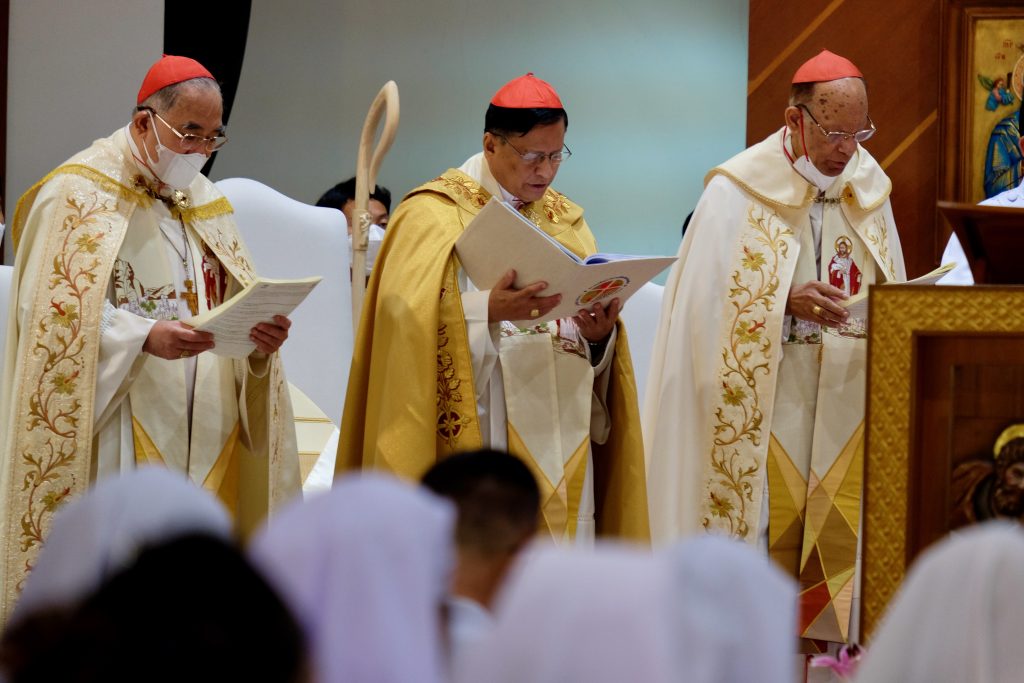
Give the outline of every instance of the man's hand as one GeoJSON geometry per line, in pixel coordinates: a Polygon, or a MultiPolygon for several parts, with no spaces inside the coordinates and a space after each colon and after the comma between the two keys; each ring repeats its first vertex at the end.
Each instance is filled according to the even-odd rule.
{"type": "Polygon", "coordinates": [[[288,331],[291,325],[291,320],[284,316],[276,315],[273,323],[259,323],[250,330],[250,338],[256,345],[258,350],[269,355],[277,351],[288,337],[288,331]]]}
{"type": "Polygon", "coordinates": [[[837,303],[848,298],[843,291],[827,283],[815,279],[801,284],[793,286],[790,290],[785,312],[805,320],[828,326],[837,326],[845,322],[849,315],[848,311],[837,303]]]}
{"type": "Polygon", "coordinates": [[[535,295],[548,287],[546,282],[536,282],[518,290],[513,287],[516,273],[511,269],[491,290],[488,302],[488,321],[492,323],[507,320],[528,320],[544,316],[560,302],[561,295],[542,297],[535,295]]]}
{"type": "Polygon", "coordinates": [[[573,318],[579,328],[581,335],[589,342],[599,342],[606,339],[610,334],[618,317],[621,307],[619,299],[615,298],[610,303],[606,309],[598,302],[589,310],[583,309],[573,318]]]}
{"type": "Polygon", "coordinates": [[[152,327],[143,346],[143,351],[152,355],[168,360],[175,360],[192,356],[215,347],[213,334],[207,332],[197,331],[179,321],[166,321],[162,320],[156,322],[152,327]]]}

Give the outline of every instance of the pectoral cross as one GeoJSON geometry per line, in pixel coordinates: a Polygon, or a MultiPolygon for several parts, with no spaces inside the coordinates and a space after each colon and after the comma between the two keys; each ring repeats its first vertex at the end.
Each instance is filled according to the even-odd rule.
{"type": "Polygon", "coordinates": [[[190,279],[186,278],[183,283],[185,287],[186,291],[179,294],[185,300],[192,315],[194,316],[198,314],[198,294],[193,290],[194,286],[194,282],[190,279]]]}

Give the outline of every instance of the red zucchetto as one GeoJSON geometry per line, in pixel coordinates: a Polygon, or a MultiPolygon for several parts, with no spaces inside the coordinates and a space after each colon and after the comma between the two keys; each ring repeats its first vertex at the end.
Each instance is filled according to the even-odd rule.
{"type": "Polygon", "coordinates": [[[137,104],[140,104],[157,91],[171,85],[195,78],[214,78],[212,74],[196,60],[187,57],[171,55],[165,55],[150,68],[145,77],[138,93],[137,104]]]}
{"type": "Polygon", "coordinates": [[[564,108],[558,95],[552,86],[546,82],[537,78],[530,72],[509,82],[497,91],[492,99],[491,104],[499,107],[519,109],[548,108],[560,109],[564,108]]]}
{"type": "Polygon", "coordinates": [[[823,49],[819,54],[807,61],[799,67],[792,79],[792,84],[825,82],[845,78],[864,78],[861,72],[850,60],[823,49]]]}

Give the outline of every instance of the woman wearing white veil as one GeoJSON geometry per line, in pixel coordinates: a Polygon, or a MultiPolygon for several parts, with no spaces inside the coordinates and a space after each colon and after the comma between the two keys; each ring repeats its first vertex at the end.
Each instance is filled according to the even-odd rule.
{"type": "Polygon", "coordinates": [[[249,555],[294,612],[307,637],[314,671],[313,683],[439,683],[446,679],[442,639],[442,608],[454,559],[453,540],[454,510],[449,503],[397,479],[370,473],[339,479],[330,491],[306,502],[296,502],[279,512],[252,541],[249,555]]]}
{"type": "Polygon", "coordinates": [[[643,681],[647,683],[674,683],[684,679],[674,669],[673,641],[669,628],[669,611],[666,605],[670,582],[669,566],[643,551],[614,546],[599,545],[592,553],[577,549],[540,548],[525,555],[497,603],[495,627],[473,652],[469,652],[456,674],[457,683],[562,683],[580,681],[591,683],[621,683],[625,681],[643,681]]]}
{"type": "Polygon", "coordinates": [[[672,600],[674,645],[682,680],[692,683],[743,683],[749,681],[764,683],[790,683],[796,679],[797,643],[797,592],[795,583],[764,556],[748,546],[731,539],[707,535],[683,541],[664,552],[673,572],[673,596],[672,600]]]}
{"type": "Polygon", "coordinates": [[[1024,532],[1018,524],[1005,521],[991,521],[956,532],[923,554],[914,565],[890,606],[880,627],[871,639],[855,680],[864,683],[920,683],[982,681],[986,683],[1015,683],[1021,680],[1024,669],[1024,649],[1020,643],[1024,620],[1020,597],[1024,590],[1024,532]]]}
{"type": "MultiPolygon", "coordinates": [[[[129,565],[142,548],[191,533],[205,533],[227,541],[231,539],[232,525],[229,513],[215,497],[193,484],[184,476],[162,467],[150,466],[133,470],[117,477],[102,479],[91,490],[71,501],[54,515],[51,530],[34,566],[29,574],[11,619],[11,624],[39,609],[66,607],[88,596],[107,579],[129,565]]],[[[192,579],[202,580],[200,573],[192,579]]]]}

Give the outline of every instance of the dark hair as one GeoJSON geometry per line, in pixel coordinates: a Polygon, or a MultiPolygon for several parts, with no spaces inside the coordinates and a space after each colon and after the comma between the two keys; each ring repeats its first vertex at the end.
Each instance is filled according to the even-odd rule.
{"type": "Polygon", "coordinates": [[[1024,437],[1018,437],[1011,440],[1004,444],[999,452],[996,456],[996,461],[997,465],[1001,466],[1000,469],[1004,469],[1016,463],[1024,461],[1024,437]]]}
{"type": "Polygon", "coordinates": [[[789,106],[796,106],[808,104],[812,98],[814,89],[816,83],[812,82],[808,83],[797,83],[791,85],[789,101],[789,106]]]}
{"type": "Polygon", "coordinates": [[[512,552],[536,531],[538,524],[540,496],[536,480],[528,467],[518,458],[499,451],[484,449],[450,456],[436,463],[422,478],[423,485],[435,493],[453,501],[457,507],[456,543],[461,547],[469,547],[489,555],[512,552]]]}
{"type": "Polygon", "coordinates": [[[114,576],[81,603],[58,611],[27,615],[4,634],[0,657],[10,683],[32,683],[36,681],[113,682],[146,680],[154,682],[252,680],[298,683],[307,679],[309,672],[303,635],[287,608],[236,547],[211,536],[195,533],[141,551],[134,564],[114,576]]]}
{"type": "Polygon", "coordinates": [[[521,136],[527,134],[535,127],[550,125],[562,120],[567,130],[569,122],[566,111],[562,108],[531,108],[525,109],[500,107],[492,104],[488,107],[485,117],[485,132],[503,136],[521,136]]]}
{"type": "MultiPolygon", "coordinates": [[[[332,208],[342,210],[346,202],[355,198],[356,190],[356,178],[354,177],[337,184],[327,191],[318,199],[316,206],[332,208]]],[[[370,195],[370,199],[374,199],[381,202],[389,213],[391,208],[391,192],[386,188],[376,185],[370,195]]]]}

